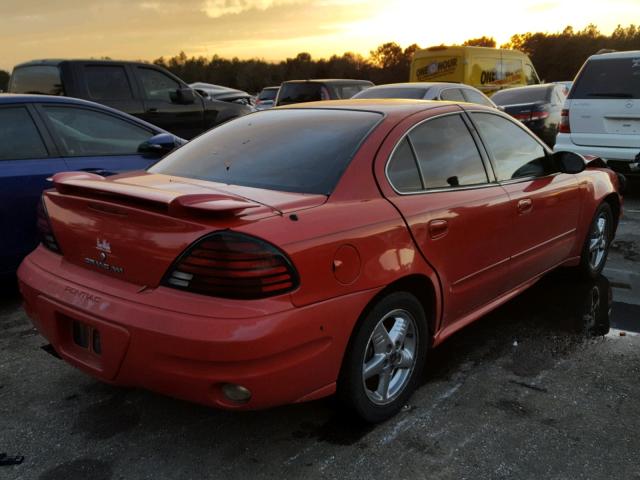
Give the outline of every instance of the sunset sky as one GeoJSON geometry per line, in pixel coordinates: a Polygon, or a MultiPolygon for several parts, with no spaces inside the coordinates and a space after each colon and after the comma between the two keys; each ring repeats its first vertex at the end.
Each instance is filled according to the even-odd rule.
{"type": "Polygon", "coordinates": [[[449,44],[484,35],[494,36],[499,44],[508,40],[512,34],[530,31],[557,32],[569,24],[578,30],[593,22],[605,33],[609,33],[619,24],[640,23],[640,0],[509,0],[475,1],[459,0],[434,1],[390,0],[78,0],[0,0],[0,69],[10,70],[15,63],[38,58],[82,58],[107,56],[119,59],[154,59],[161,56],[172,56],[183,50],[189,55],[260,58],[274,62],[307,50],[315,59],[351,51],[367,56],[370,50],[387,41],[396,41],[404,47],[414,42],[424,47],[442,43],[449,44]]]}

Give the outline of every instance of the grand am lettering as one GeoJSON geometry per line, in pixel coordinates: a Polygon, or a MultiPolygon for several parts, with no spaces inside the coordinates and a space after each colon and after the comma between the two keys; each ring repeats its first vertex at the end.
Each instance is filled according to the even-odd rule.
{"type": "Polygon", "coordinates": [[[121,274],[124,273],[124,269],[122,267],[110,264],[106,262],[106,255],[101,254],[100,259],[96,259],[88,257],[84,257],[84,262],[89,265],[94,266],[103,270],[109,271],[115,273],[121,274]]]}

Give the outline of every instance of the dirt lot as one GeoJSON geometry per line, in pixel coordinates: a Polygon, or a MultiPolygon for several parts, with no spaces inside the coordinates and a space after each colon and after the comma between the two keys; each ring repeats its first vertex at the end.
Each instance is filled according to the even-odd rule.
{"type": "Polygon", "coordinates": [[[640,479],[640,402],[640,337],[632,332],[640,330],[640,190],[626,200],[626,212],[604,277],[595,283],[578,283],[564,272],[549,275],[527,292],[455,336],[429,355],[427,374],[422,385],[401,414],[377,427],[361,425],[336,413],[331,399],[248,414],[212,410],[142,391],[105,386],[40,350],[45,341],[31,328],[15,293],[6,293],[0,301],[0,453],[26,456],[22,465],[0,466],[0,479],[69,479],[332,478],[397,478],[640,479]],[[606,299],[609,285],[614,293],[610,316],[606,299]],[[592,308],[599,293],[599,309],[592,308]]]}

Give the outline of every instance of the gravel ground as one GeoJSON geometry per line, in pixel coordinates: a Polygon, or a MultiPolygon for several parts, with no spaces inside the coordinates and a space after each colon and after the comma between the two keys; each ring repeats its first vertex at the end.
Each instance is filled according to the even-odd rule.
{"type": "Polygon", "coordinates": [[[421,387],[401,414],[379,426],[362,425],[338,414],[331,399],[258,412],[232,413],[205,408],[139,390],[117,388],[101,384],[39,349],[45,342],[32,328],[15,293],[5,293],[0,302],[0,453],[26,456],[22,465],[0,466],[0,479],[74,479],[329,478],[397,478],[640,479],[640,402],[640,337],[633,332],[640,330],[640,192],[626,199],[626,213],[604,277],[596,283],[578,283],[564,272],[549,275],[526,293],[459,333],[429,354],[427,372],[421,387]],[[589,315],[594,288],[604,294],[595,318],[589,315]],[[605,299],[609,286],[614,293],[610,316],[605,299]]]}

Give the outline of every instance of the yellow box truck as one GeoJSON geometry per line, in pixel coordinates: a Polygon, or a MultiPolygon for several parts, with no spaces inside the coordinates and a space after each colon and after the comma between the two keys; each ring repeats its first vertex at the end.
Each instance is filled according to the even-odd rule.
{"type": "Polygon", "coordinates": [[[439,46],[416,51],[411,65],[410,82],[449,82],[462,83],[474,86],[489,95],[500,89],[541,83],[533,65],[527,55],[519,51],[484,47],[462,46],[447,47],[439,46]]]}

